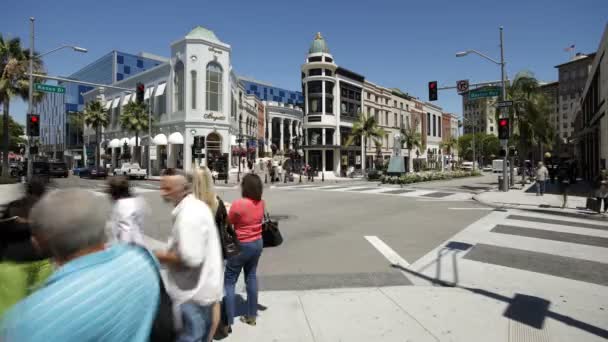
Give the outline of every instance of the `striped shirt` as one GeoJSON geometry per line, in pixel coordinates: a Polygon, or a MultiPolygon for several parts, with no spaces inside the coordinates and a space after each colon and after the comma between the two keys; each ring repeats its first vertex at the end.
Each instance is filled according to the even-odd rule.
{"type": "Polygon", "coordinates": [[[159,299],[159,276],[155,259],[144,248],[118,244],[105,250],[80,257],[64,265],[55,272],[40,289],[19,303],[6,314],[0,324],[0,341],[17,341],[21,342],[48,341],[78,342],[89,341],[148,341],[152,324],[157,310],[159,299]]]}

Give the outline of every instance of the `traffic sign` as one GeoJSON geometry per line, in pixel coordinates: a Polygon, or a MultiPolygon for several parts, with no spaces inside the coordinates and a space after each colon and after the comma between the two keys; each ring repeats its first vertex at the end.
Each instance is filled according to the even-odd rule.
{"type": "Polygon", "coordinates": [[[34,85],[35,90],[50,93],[61,93],[61,94],[65,93],[65,89],[64,87],[49,85],[45,84],[35,83],[34,85]]]}
{"type": "Polygon", "coordinates": [[[496,106],[497,108],[501,108],[512,107],[513,105],[513,101],[499,101],[496,106]]]}
{"type": "Polygon", "coordinates": [[[457,82],[457,88],[458,92],[465,92],[469,90],[469,80],[460,80],[458,81],[457,82]]]}
{"type": "Polygon", "coordinates": [[[469,99],[473,99],[489,97],[495,97],[500,95],[501,89],[500,87],[486,87],[482,88],[476,89],[469,91],[469,99]]]}

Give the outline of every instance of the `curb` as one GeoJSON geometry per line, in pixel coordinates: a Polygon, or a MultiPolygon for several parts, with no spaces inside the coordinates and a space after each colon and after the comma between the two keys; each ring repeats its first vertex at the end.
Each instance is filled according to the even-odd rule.
{"type": "MultiPolygon", "coordinates": [[[[473,195],[473,200],[481,204],[498,209],[513,209],[529,211],[534,212],[559,216],[563,216],[577,218],[581,218],[589,220],[604,222],[608,222],[608,216],[589,216],[594,214],[589,213],[577,212],[567,212],[554,210],[544,209],[537,207],[524,207],[519,205],[515,205],[506,203],[499,204],[495,202],[491,202],[482,200],[477,197],[482,194],[473,195]]],[[[572,210],[577,210],[572,208],[566,208],[572,210]]]]}

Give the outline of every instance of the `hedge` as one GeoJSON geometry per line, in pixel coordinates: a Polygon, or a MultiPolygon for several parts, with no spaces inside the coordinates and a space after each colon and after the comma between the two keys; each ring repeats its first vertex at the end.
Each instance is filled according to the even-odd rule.
{"type": "Polygon", "coordinates": [[[447,180],[451,179],[469,177],[482,175],[479,171],[451,171],[447,172],[438,172],[416,173],[410,173],[400,176],[389,176],[385,175],[380,177],[381,182],[384,184],[408,184],[422,182],[441,180],[447,180]]]}

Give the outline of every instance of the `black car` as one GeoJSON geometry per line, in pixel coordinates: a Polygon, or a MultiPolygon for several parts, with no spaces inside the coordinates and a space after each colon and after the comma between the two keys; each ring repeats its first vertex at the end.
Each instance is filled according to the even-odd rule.
{"type": "Polygon", "coordinates": [[[49,173],[51,177],[59,177],[66,178],[69,176],[69,172],[66,163],[62,162],[50,162],[49,165],[49,173]]]}
{"type": "Polygon", "coordinates": [[[80,169],[79,174],[80,178],[85,178],[83,177],[92,178],[104,178],[104,180],[107,176],[107,171],[102,167],[90,167],[86,168],[80,169]]]}
{"type": "MultiPolygon", "coordinates": [[[[33,167],[32,176],[37,178],[45,182],[48,182],[50,177],[50,172],[49,163],[44,161],[35,161],[31,163],[33,167]]],[[[23,171],[22,169],[23,176],[27,174],[28,165],[26,160],[23,165],[23,171]]]]}

